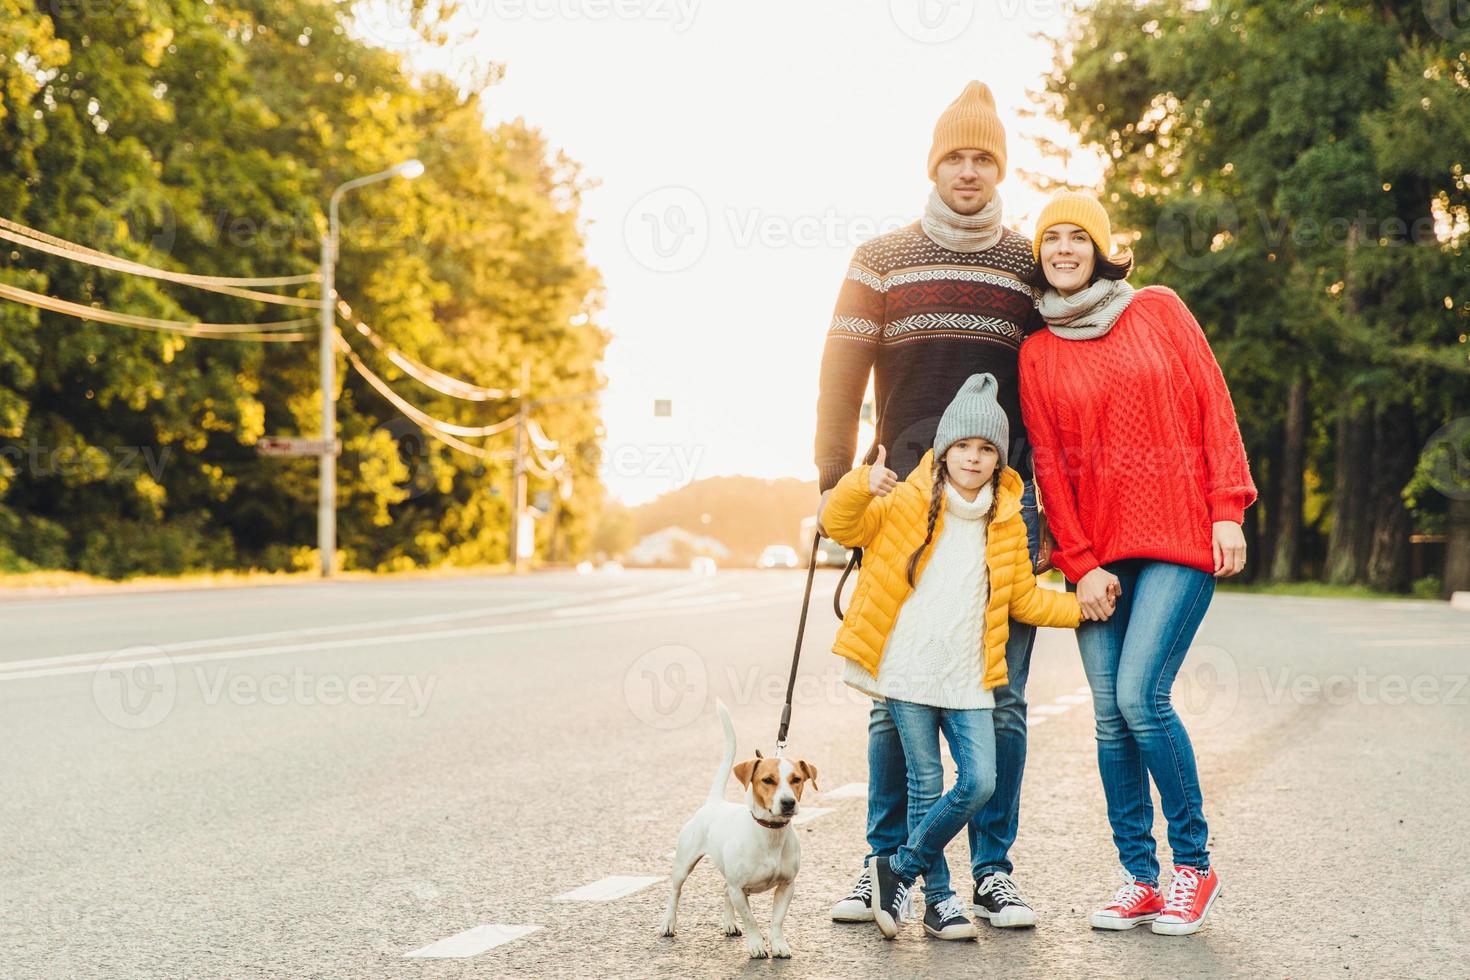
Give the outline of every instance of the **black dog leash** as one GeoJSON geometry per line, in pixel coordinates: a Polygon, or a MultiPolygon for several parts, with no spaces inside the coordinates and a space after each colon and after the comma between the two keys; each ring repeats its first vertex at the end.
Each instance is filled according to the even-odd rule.
{"type": "Polygon", "coordinates": [[[808,573],[787,688],[776,743],[775,754],[776,758],[782,758],[786,747],[799,660],[815,574],[817,554],[822,534],[816,530],[813,537],[809,560],[808,573]]]}

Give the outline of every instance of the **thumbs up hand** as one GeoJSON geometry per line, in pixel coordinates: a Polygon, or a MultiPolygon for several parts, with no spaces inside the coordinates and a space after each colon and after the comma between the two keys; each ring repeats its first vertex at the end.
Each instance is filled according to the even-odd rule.
{"type": "Polygon", "coordinates": [[[872,494],[879,497],[888,495],[896,487],[898,480],[897,474],[886,467],[886,447],[879,445],[876,460],[871,466],[869,476],[869,489],[872,494]]]}

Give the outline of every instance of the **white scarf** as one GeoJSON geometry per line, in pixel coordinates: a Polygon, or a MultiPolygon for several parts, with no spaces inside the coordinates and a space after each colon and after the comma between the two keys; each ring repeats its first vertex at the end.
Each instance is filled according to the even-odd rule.
{"type": "Polygon", "coordinates": [[[1127,281],[1099,278],[1090,285],[1064,298],[1055,288],[1048,288],[1037,302],[1037,307],[1050,330],[1058,336],[1073,340],[1088,340],[1098,338],[1109,332],[1127,307],[1135,291],[1127,281]]]}
{"type": "Polygon", "coordinates": [[[921,227],[925,234],[942,247],[956,252],[971,253],[989,249],[999,242],[1004,230],[1002,224],[1002,203],[998,190],[980,211],[971,215],[963,215],[953,210],[943,201],[936,187],[931,190],[921,222],[921,227]]]}

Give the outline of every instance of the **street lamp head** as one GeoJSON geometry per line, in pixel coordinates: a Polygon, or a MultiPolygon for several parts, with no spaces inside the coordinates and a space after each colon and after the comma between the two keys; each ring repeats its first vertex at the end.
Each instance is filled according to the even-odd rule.
{"type": "Polygon", "coordinates": [[[417,159],[412,159],[396,166],[393,170],[397,175],[406,179],[415,179],[423,174],[425,170],[423,163],[417,159]]]}

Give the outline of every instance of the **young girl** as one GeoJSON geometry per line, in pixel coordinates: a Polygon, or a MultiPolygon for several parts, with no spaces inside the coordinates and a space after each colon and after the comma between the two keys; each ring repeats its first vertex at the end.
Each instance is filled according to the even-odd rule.
{"type": "Polygon", "coordinates": [[[1178,296],[1162,286],[1134,290],[1126,281],[1132,255],[1111,255],[1111,225],[1102,203],[1088,194],[1062,191],[1043,208],[1034,237],[1038,307],[1048,327],[1027,338],[1020,355],[1022,404],[1040,485],[1057,547],[1053,560],[1069,579],[1084,611],[1116,603],[1111,619],[1079,628],[1077,641],[1093,695],[1098,762],[1110,821],[1126,882],[1089,920],[1094,929],[1124,930],[1149,922],[1154,933],[1182,936],[1199,930],[1220,891],[1220,877],[1211,865],[1201,786],[1190,738],[1171,703],[1170,690],[1213,596],[1216,579],[1236,574],[1246,562],[1242,515],[1256,496],[1230,394],[1203,331],[1178,296]],[[1167,821],[1174,868],[1167,890],[1161,892],[1149,782],[1157,787],[1167,821]]]}
{"type": "MultiPolygon", "coordinates": [[[[997,382],[991,374],[971,375],[944,413],[931,450],[905,482],[885,466],[886,452],[881,446],[875,465],[855,468],[836,485],[821,518],[830,538],[846,546],[867,548],[859,581],[833,649],[847,660],[845,681],[875,699],[886,699],[906,758],[909,807],[907,840],[894,854],[872,857],[868,866],[875,923],[886,938],[895,938],[901,909],[917,876],[942,860],[944,847],[985,804],[995,785],[994,689],[1008,681],[1005,654],[1009,617],[1036,625],[1076,628],[1081,610],[1074,595],[1037,588],[1020,511],[1022,480],[1006,464],[1009,421],[996,400],[997,382]],[[942,730],[958,768],[956,785],[945,795],[938,739],[942,730]]],[[[926,894],[925,931],[940,939],[972,939],[976,932],[962,901],[946,886],[926,894]]]]}

